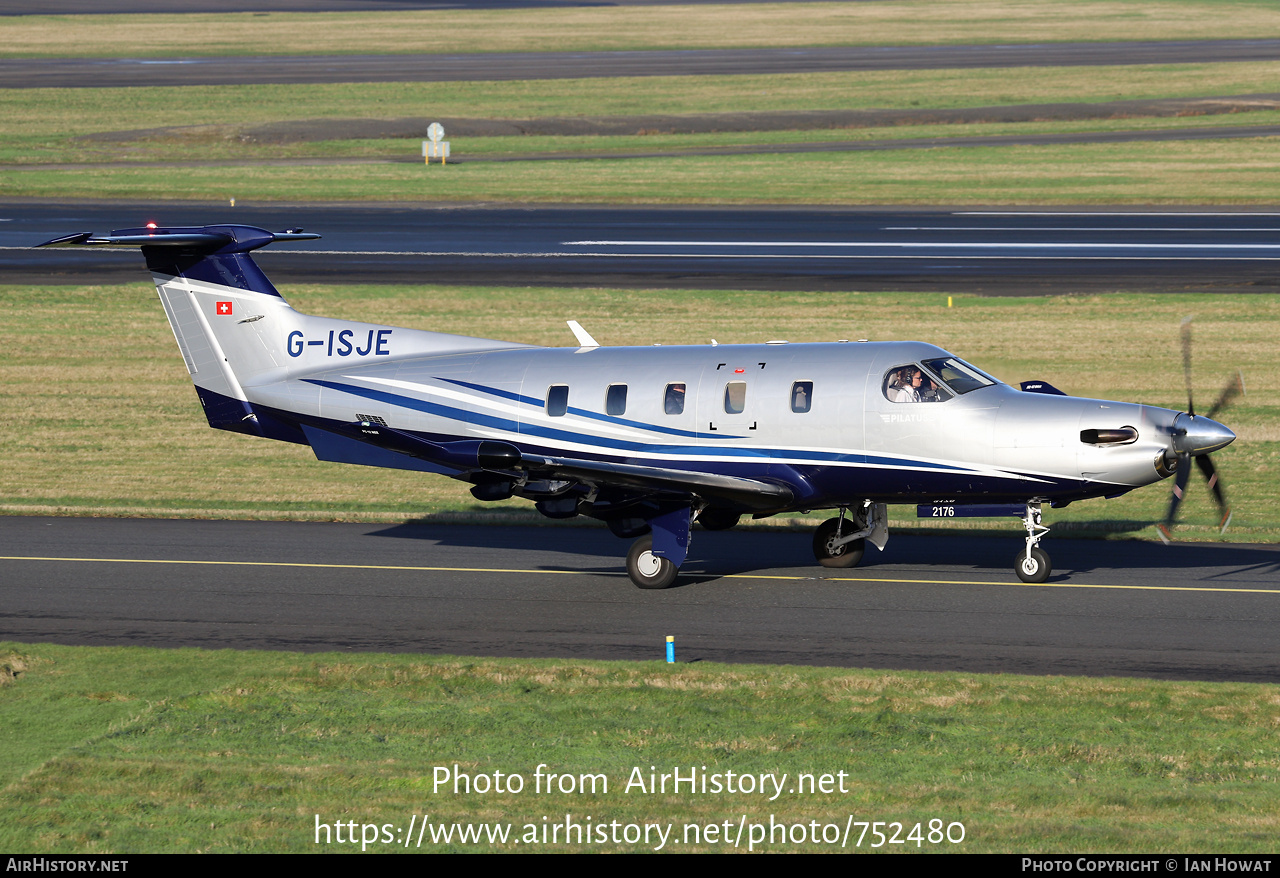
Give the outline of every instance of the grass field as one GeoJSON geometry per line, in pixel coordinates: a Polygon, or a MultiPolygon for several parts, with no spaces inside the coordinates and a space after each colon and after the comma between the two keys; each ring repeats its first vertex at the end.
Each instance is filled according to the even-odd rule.
{"type": "Polygon", "coordinates": [[[375,139],[263,142],[254,126],[306,120],[323,128],[324,120],[447,117],[518,119],[552,117],[934,108],[1280,93],[1280,62],[1034,70],[886,72],[755,77],[674,77],[504,83],[464,83],[94,89],[0,90],[0,110],[10,122],[0,132],[0,162],[5,163],[2,194],[19,197],[304,200],[378,200],[795,203],[1268,203],[1279,199],[1270,139],[1018,147],[985,147],[806,155],[692,156],[630,159],[608,158],[610,152],[754,147],[835,140],[1049,133],[1275,123],[1275,111],[1197,117],[920,126],[619,137],[500,137],[453,140],[455,158],[596,153],[605,158],[583,161],[454,164],[431,172],[414,162],[369,164],[362,159],[417,156],[419,141],[375,139]],[[85,137],[136,129],[171,129],[111,142],[85,137]]]}
{"type": "MultiPolygon", "coordinates": [[[[642,851],[659,847],[658,826],[670,827],[665,851],[732,850],[739,824],[804,824],[802,841],[755,840],[754,850],[837,851],[849,821],[903,822],[896,845],[853,827],[845,848],[977,852],[1272,852],[1278,825],[1274,787],[1280,771],[1280,699],[1276,686],[662,663],[657,640],[651,663],[481,659],[422,656],[177,651],[0,644],[0,726],[5,729],[6,758],[0,764],[0,847],[10,853],[315,852],[316,824],[353,821],[357,840],[371,823],[378,851],[401,851],[411,815],[434,825],[511,826],[508,842],[446,843],[427,832],[421,850],[642,851]],[[762,775],[786,776],[781,793],[730,793],[650,792],[653,774],[762,775]],[[650,840],[542,843],[542,826],[566,821],[651,825],[650,840]],[[521,774],[521,792],[459,792],[434,782],[455,767],[467,775],[521,774]],[[535,791],[535,771],[572,776],[575,792],[535,791]],[[685,834],[687,824],[722,827],[713,841],[685,834]],[[598,775],[594,792],[575,788],[581,775],[598,775]],[[799,776],[813,775],[812,790],[795,791],[799,776]],[[646,788],[627,787],[638,767],[646,788]],[[828,841],[812,843],[810,820],[828,841]],[[920,843],[907,839],[918,822],[920,843]]],[[[360,851],[335,840],[319,849],[360,851]]]]}
{"type": "Polygon", "coordinates": [[[133,167],[112,164],[76,170],[10,168],[5,177],[9,195],[70,200],[84,198],[270,201],[495,202],[523,203],[904,204],[996,205],[1025,204],[1273,204],[1280,200],[1280,177],[1275,172],[1275,144],[1268,138],[1242,140],[963,148],[885,152],[780,155],[691,156],[621,160],[570,160],[542,163],[477,163],[446,166],[390,163],[334,165],[320,162],[270,166],[133,167]]]}
{"type": "MultiPolygon", "coordinates": [[[[803,341],[921,338],[937,343],[1011,382],[1038,377],[1076,395],[1185,407],[1177,329],[1182,315],[1195,315],[1197,398],[1210,400],[1236,368],[1242,369],[1251,392],[1222,417],[1241,438],[1215,457],[1236,510],[1231,539],[1270,540],[1280,537],[1280,505],[1274,491],[1280,449],[1277,413],[1280,370],[1271,354],[1280,325],[1280,300],[1258,295],[1179,296],[1173,312],[1167,296],[1121,294],[1023,299],[955,296],[953,309],[940,294],[786,293],[685,290],[538,289],[539,309],[528,309],[528,289],[376,286],[344,288],[316,286],[283,290],[299,310],[330,316],[555,346],[573,343],[563,319],[577,318],[604,344],[746,343],[766,340],[752,326],[769,325],[769,337],[803,341]]],[[[428,514],[503,510],[528,513],[528,503],[480,504],[459,483],[442,477],[316,462],[307,448],[208,429],[151,285],[111,287],[2,287],[0,401],[10,413],[0,426],[7,464],[0,472],[0,510],[12,513],[129,514],[395,520],[428,514]]],[[[1155,535],[1149,524],[1162,518],[1168,487],[1153,487],[1116,500],[1081,503],[1050,513],[1050,523],[1093,524],[1116,535],[1155,535]]],[[[1216,516],[1207,492],[1194,483],[1184,510],[1183,538],[1216,538],[1216,516]]]]}
{"type": "Polygon", "coordinates": [[[440,53],[576,51],[850,45],[925,45],[979,43],[1034,43],[1091,40],[1156,40],[1262,38],[1280,36],[1280,10],[1265,0],[1041,0],[1032,3],[1013,0],[902,0],[892,3],[844,3],[653,6],[301,14],[297,13],[181,15],[26,16],[5,21],[5,55],[12,57],[158,57],[219,55],[436,52],[440,53]]]}

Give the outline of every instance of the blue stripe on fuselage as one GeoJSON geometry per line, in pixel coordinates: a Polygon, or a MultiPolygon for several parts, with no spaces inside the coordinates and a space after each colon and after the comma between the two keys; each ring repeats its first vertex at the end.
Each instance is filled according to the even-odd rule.
{"type": "Polygon", "coordinates": [[[666,446],[604,437],[519,423],[513,420],[395,393],[320,379],[301,379],[308,383],[467,423],[534,437],[590,445],[619,451],[642,452],[672,456],[699,456],[708,454],[744,458],[765,459],[798,459],[817,462],[867,465],[872,466],[962,472],[990,476],[967,467],[874,455],[802,450],[730,448],[726,447],[666,446]]]}
{"type": "MultiPolygon", "coordinates": [[[[568,413],[587,418],[643,430],[677,436],[692,438],[696,438],[700,435],[694,431],[655,425],[573,407],[567,407],[568,413]]],[[[540,410],[545,406],[544,400],[527,396],[514,392],[454,379],[440,378],[439,380],[491,395],[532,406],[540,410]]],[[[702,438],[722,440],[735,440],[745,438],[741,436],[724,435],[713,437],[707,436],[702,438]]]]}

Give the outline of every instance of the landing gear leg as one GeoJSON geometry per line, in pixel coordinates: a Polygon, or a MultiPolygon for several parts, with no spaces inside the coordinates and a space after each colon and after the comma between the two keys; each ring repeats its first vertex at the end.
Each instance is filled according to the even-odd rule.
{"type": "Polygon", "coordinates": [[[1015,559],[1015,571],[1022,582],[1041,583],[1048,579],[1052,571],[1051,561],[1047,553],[1039,547],[1039,540],[1049,532],[1049,528],[1041,524],[1041,505],[1039,501],[1029,501],[1022,521],[1027,532],[1025,551],[1019,553],[1015,559]]]}

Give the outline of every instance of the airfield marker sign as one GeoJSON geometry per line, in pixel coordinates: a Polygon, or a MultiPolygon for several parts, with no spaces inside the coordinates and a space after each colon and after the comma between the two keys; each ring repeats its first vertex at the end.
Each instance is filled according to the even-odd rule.
{"type": "Polygon", "coordinates": [[[442,164],[447,164],[447,158],[450,153],[450,144],[446,141],[442,142],[444,135],[444,127],[437,122],[433,122],[429,126],[427,131],[429,140],[423,142],[423,153],[425,164],[429,164],[432,157],[440,157],[442,164]]]}

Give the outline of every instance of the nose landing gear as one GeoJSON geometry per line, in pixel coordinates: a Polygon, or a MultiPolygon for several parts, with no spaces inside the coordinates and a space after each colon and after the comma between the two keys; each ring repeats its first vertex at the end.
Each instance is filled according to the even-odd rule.
{"type": "Polygon", "coordinates": [[[1051,529],[1041,524],[1041,503],[1037,501],[1028,501],[1023,521],[1027,533],[1025,550],[1016,555],[1014,569],[1020,580],[1029,583],[1041,583],[1047,581],[1052,571],[1051,561],[1047,553],[1039,547],[1039,541],[1051,529]]]}

